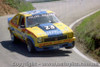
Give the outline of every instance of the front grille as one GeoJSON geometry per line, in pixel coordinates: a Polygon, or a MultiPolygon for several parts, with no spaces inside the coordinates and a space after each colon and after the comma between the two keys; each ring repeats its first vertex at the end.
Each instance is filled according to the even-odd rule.
{"type": "Polygon", "coordinates": [[[55,41],[62,40],[63,39],[67,39],[67,35],[64,35],[64,36],[52,37],[44,39],[44,42],[55,41]]]}

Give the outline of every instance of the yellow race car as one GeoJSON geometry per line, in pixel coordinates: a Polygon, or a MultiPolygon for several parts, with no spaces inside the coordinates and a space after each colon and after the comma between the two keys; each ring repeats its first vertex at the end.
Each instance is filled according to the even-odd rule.
{"type": "Polygon", "coordinates": [[[9,17],[8,20],[9,27],[8,28],[10,32],[12,41],[14,42],[18,42],[18,38],[19,39],[26,43],[27,44],[27,48],[29,52],[32,52],[36,50],[37,51],[44,51],[56,49],[62,48],[64,47],[68,49],[69,48],[73,48],[75,43],[75,38],[73,32],[68,26],[64,24],[56,17],[54,12],[49,10],[34,10],[30,11],[24,12],[19,13],[13,17],[9,17]]]}

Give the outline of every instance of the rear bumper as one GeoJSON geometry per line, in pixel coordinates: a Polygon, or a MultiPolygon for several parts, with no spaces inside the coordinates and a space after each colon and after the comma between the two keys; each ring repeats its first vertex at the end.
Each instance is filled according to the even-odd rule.
{"type": "Polygon", "coordinates": [[[74,46],[74,41],[70,43],[68,43],[68,42],[60,44],[48,46],[43,46],[42,48],[36,47],[35,46],[36,50],[37,51],[44,51],[53,50],[65,47],[66,48],[73,48],[74,46]]]}

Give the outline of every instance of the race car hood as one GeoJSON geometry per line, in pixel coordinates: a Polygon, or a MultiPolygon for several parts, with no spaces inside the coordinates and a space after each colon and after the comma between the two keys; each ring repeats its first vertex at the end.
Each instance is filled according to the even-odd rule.
{"type": "Polygon", "coordinates": [[[31,32],[37,37],[49,37],[60,36],[65,34],[69,32],[73,32],[68,26],[62,23],[44,23],[46,24],[41,24],[37,26],[28,28],[27,29],[31,32]]]}

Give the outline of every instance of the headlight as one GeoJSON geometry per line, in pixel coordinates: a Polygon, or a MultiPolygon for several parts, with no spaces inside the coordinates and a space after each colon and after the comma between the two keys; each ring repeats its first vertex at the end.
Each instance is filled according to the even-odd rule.
{"type": "Polygon", "coordinates": [[[38,43],[44,42],[43,41],[43,37],[42,39],[41,37],[37,39],[38,43]]]}
{"type": "Polygon", "coordinates": [[[74,36],[73,32],[69,32],[71,33],[68,33],[68,38],[72,38],[74,36]]]}

